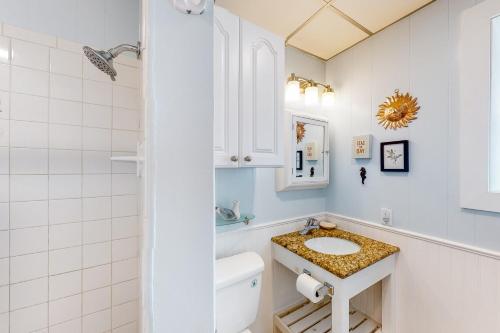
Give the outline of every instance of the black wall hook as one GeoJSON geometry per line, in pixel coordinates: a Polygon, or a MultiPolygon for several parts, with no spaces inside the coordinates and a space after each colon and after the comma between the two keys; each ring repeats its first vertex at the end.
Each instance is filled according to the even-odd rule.
{"type": "Polygon", "coordinates": [[[366,170],[363,166],[360,170],[360,175],[362,182],[363,186],[365,183],[365,179],[368,177],[366,176],[367,172],[366,170]]]}

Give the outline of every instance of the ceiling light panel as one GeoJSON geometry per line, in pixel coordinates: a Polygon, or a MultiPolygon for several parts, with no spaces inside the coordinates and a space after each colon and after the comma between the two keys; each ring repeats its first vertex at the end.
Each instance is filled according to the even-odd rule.
{"type": "Polygon", "coordinates": [[[376,32],[384,28],[420,8],[433,1],[434,0],[379,0],[375,1],[359,0],[335,0],[329,3],[371,31],[376,32]]]}
{"type": "Polygon", "coordinates": [[[340,16],[331,8],[328,5],[300,30],[288,40],[288,44],[316,55],[324,59],[328,59],[360,41],[369,35],[340,16]]]}
{"type": "Polygon", "coordinates": [[[293,32],[316,12],[327,4],[322,0],[238,0],[217,0],[216,4],[227,9],[233,13],[284,38],[293,32]]]}

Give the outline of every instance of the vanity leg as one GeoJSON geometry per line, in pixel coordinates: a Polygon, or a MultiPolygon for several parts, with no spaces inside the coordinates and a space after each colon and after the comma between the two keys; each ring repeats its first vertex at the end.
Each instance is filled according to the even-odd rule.
{"type": "Polygon", "coordinates": [[[349,298],[344,297],[336,292],[332,299],[332,332],[337,333],[349,333],[349,298]]]}

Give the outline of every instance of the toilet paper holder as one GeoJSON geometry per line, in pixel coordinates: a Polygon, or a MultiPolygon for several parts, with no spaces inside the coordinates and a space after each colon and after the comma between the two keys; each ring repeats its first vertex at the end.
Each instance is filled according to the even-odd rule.
{"type": "MultiPolygon", "coordinates": [[[[318,294],[322,295],[323,296],[328,296],[333,297],[334,293],[334,289],[332,285],[327,282],[323,282],[323,286],[322,288],[318,290],[318,294]]],[[[312,276],[311,272],[306,269],[303,269],[303,273],[308,275],[312,277],[312,276]]]]}

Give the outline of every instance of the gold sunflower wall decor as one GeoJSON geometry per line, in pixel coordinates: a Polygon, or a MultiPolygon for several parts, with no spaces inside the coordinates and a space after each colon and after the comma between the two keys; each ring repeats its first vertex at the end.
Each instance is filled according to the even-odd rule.
{"type": "Polygon", "coordinates": [[[301,122],[297,122],[296,127],[296,134],[297,144],[301,142],[303,139],[306,131],[305,127],[305,123],[301,122]]]}
{"type": "Polygon", "coordinates": [[[377,115],[379,122],[385,129],[389,128],[395,130],[402,127],[407,127],[410,122],[418,118],[416,116],[420,108],[417,99],[409,94],[410,93],[402,94],[396,89],[393,96],[387,97],[386,102],[380,105],[377,115]]]}

